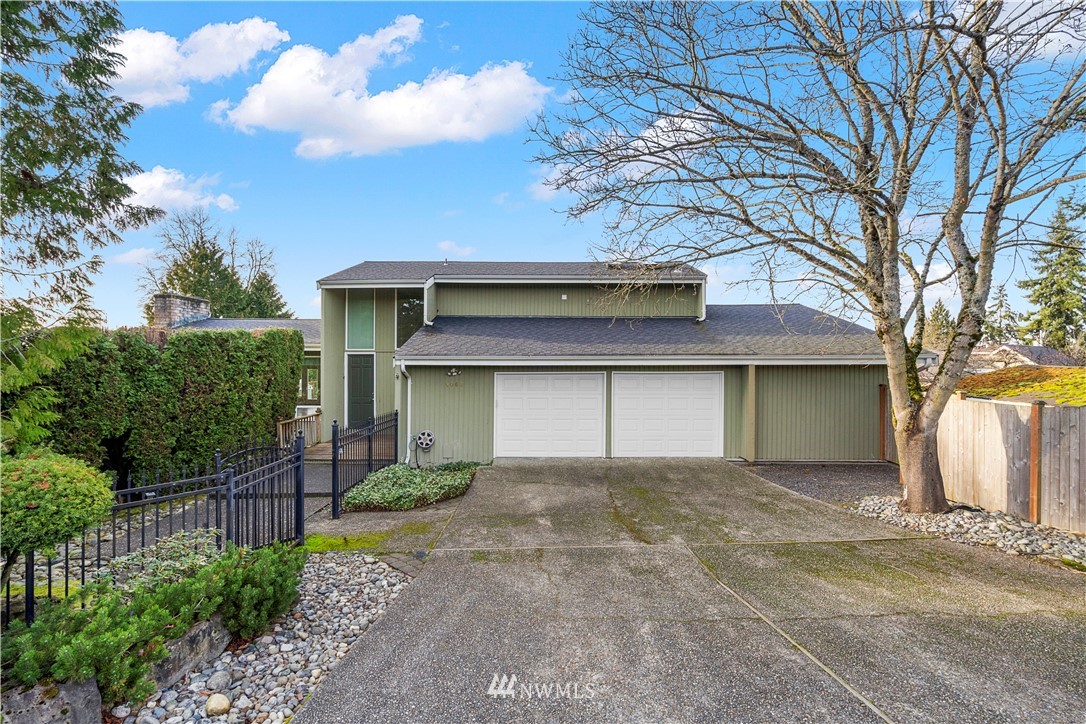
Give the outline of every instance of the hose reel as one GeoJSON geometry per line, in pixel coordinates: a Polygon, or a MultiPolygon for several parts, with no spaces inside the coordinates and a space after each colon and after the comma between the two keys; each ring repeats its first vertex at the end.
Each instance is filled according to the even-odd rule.
{"type": "Polygon", "coordinates": [[[435,441],[435,437],[432,431],[425,430],[417,434],[415,441],[418,448],[424,450],[429,450],[433,445],[435,441]]]}

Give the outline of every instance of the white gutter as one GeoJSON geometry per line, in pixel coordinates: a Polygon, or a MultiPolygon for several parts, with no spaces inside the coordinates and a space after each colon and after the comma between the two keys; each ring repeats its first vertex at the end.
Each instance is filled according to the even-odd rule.
{"type": "Polygon", "coordinates": [[[405,457],[403,461],[406,465],[410,463],[411,423],[412,397],[412,380],[406,369],[406,363],[402,361],[399,363],[400,371],[407,380],[407,394],[405,422],[407,434],[405,438],[406,442],[405,447],[405,457]]]}
{"type": "Polygon", "coordinates": [[[429,326],[433,326],[433,317],[430,313],[428,299],[429,297],[428,293],[435,283],[435,280],[432,276],[425,284],[423,288],[424,314],[424,325],[429,326]]]}
{"type": "Polygon", "coordinates": [[[704,284],[706,280],[700,277],[671,277],[628,279],[620,277],[587,277],[575,275],[523,276],[514,275],[494,276],[464,276],[437,274],[424,281],[415,278],[410,280],[347,280],[317,281],[318,288],[383,288],[394,287],[419,288],[438,282],[448,282],[478,284],[504,284],[513,283],[536,284],[569,284],[622,285],[626,284],[641,285],[655,284],[680,286],[687,285],[704,284]]]}
{"type": "Polygon", "coordinates": [[[880,354],[867,355],[753,356],[664,356],[660,355],[611,357],[603,356],[527,357],[398,357],[397,362],[402,365],[408,363],[419,366],[633,366],[657,365],[710,366],[749,365],[858,365],[885,364],[885,357],[880,354]]]}

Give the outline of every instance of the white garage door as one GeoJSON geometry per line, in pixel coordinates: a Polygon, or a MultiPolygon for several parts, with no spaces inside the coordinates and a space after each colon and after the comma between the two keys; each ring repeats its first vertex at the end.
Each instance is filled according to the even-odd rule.
{"type": "Polygon", "coordinates": [[[614,457],[723,457],[722,376],[718,373],[617,373],[613,375],[612,445],[614,457]]]}
{"type": "Polygon", "coordinates": [[[494,456],[499,457],[602,457],[604,453],[605,418],[603,373],[524,373],[495,373],[495,435],[494,456]]]}

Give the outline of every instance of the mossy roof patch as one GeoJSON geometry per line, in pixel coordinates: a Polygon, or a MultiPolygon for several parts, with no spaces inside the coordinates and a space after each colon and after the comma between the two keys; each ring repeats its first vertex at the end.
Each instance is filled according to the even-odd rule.
{"type": "Polygon", "coordinates": [[[1030,402],[1040,400],[1052,404],[1079,406],[1086,406],[1086,367],[1030,367],[1009,368],[967,377],[958,384],[958,390],[966,392],[969,396],[1030,402]]]}

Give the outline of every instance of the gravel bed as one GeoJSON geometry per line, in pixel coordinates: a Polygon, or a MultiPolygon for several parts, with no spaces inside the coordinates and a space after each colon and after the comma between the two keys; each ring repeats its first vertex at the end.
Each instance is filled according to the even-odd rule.
{"type": "Polygon", "coordinates": [[[1000,511],[990,512],[978,509],[959,508],[943,514],[918,514],[903,512],[898,505],[900,498],[869,496],[862,499],[855,511],[859,514],[901,527],[972,545],[993,547],[1011,555],[1036,556],[1064,563],[1086,571],[1086,536],[1068,532],[1048,526],[1035,524],[1000,511]]]}
{"type": "Polygon", "coordinates": [[[274,722],[288,719],[311,692],[410,581],[408,576],[369,556],[350,552],[332,552],[311,555],[303,571],[300,595],[291,611],[274,624],[272,630],[235,652],[225,652],[214,664],[153,695],[137,713],[120,706],[112,712],[127,724],[181,724],[189,722],[274,722]],[[231,704],[225,715],[210,716],[205,709],[210,696],[224,694],[231,704]]]}
{"type": "Polygon", "coordinates": [[[812,463],[760,463],[753,465],[744,465],[745,469],[769,481],[810,497],[834,504],[855,503],[865,496],[879,495],[886,496],[900,494],[899,468],[889,463],[830,463],[826,464],[812,463]]]}

